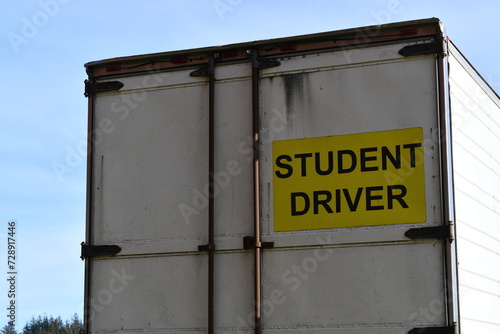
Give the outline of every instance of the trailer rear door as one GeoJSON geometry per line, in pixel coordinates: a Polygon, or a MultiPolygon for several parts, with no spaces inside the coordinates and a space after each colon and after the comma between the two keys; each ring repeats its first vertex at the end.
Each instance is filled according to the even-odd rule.
{"type": "Polygon", "coordinates": [[[264,252],[263,271],[264,316],[265,329],[278,332],[345,333],[405,333],[414,328],[447,326],[447,288],[445,268],[447,240],[429,239],[411,239],[404,235],[408,230],[443,226],[440,151],[437,69],[436,55],[404,58],[398,54],[402,44],[369,47],[358,50],[327,52],[281,59],[281,66],[263,71],[261,80],[263,157],[262,184],[262,215],[264,239],[274,242],[275,248],[264,252]]]}

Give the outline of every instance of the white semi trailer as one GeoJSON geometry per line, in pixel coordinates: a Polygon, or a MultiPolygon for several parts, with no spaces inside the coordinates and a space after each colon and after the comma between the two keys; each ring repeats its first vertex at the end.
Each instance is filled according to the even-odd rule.
{"type": "Polygon", "coordinates": [[[500,333],[500,98],[448,39],[438,18],[421,20],[262,41],[119,58],[87,63],[86,95],[89,105],[88,197],[86,239],[81,248],[86,267],[85,333],[254,333],[363,334],[500,333]]]}

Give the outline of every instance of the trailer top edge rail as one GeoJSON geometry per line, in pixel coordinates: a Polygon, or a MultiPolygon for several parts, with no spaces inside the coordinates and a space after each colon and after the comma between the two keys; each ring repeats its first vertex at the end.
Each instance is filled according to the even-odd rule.
{"type": "Polygon", "coordinates": [[[444,28],[439,19],[435,18],[426,19],[356,28],[312,34],[233,44],[192,49],[113,58],[89,62],[85,66],[90,77],[101,77],[143,71],[190,66],[195,66],[206,62],[209,57],[213,56],[219,60],[230,61],[236,61],[250,58],[249,50],[259,50],[259,54],[263,56],[286,55],[308,51],[335,48],[351,48],[356,46],[399,40],[412,39],[427,36],[442,36],[444,28]]]}

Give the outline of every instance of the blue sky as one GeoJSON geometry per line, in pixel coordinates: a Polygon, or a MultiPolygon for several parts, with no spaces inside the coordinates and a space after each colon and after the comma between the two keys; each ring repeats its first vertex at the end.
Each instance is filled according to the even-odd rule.
{"type": "MultiPolygon", "coordinates": [[[[87,78],[83,64],[90,61],[114,57],[184,49],[304,34],[431,17],[438,17],[444,22],[449,36],[482,75],[496,90],[500,92],[500,48],[498,41],[500,2],[496,0],[463,1],[395,0],[335,1],[260,0],[117,1],[40,0],[11,2],[3,5],[0,22],[0,43],[1,67],[0,88],[3,104],[0,115],[0,277],[6,276],[6,243],[7,221],[17,221],[18,271],[17,301],[18,305],[17,328],[21,329],[31,317],[45,314],[69,319],[75,312],[83,316],[83,262],[79,259],[80,243],[84,240],[85,210],[85,134],[87,123],[87,101],[83,94],[83,81],[87,78]],[[61,164],[69,168],[60,171],[61,164]]],[[[0,310],[5,310],[8,304],[6,279],[0,279],[0,310]]],[[[7,322],[6,311],[0,311],[0,327],[7,322]]]]}

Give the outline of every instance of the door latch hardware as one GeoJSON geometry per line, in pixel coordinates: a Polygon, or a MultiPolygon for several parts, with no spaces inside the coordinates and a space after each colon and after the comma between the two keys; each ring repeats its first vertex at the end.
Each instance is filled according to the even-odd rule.
{"type": "Polygon", "coordinates": [[[215,245],[213,244],[208,244],[204,245],[199,245],[198,248],[199,251],[204,251],[215,250],[215,245]]]}
{"type": "Polygon", "coordinates": [[[262,69],[275,67],[281,65],[280,61],[275,60],[273,59],[269,59],[258,55],[256,51],[252,51],[252,68],[257,69],[262,69]]]}
{"type": "MultiPolygon", "coordinates": [[[[255,244],[255,237],[249,236],[247,236],[243,238],[243,247],[245,250],[254,249],[256,245],[255,244]]],[[[274,242],[261,242],[260,248],[263,249],[269,249],[274,247],[274,242]]]]}
{"type": "Polygon", "coordinates": [[[214,74],[215,65],[215,61],[214,58],[210,58],[208,63],[205,65],[201,67],[196,70],[191,72],[190,75],[192,77],[206,77],[214,74]]]}

